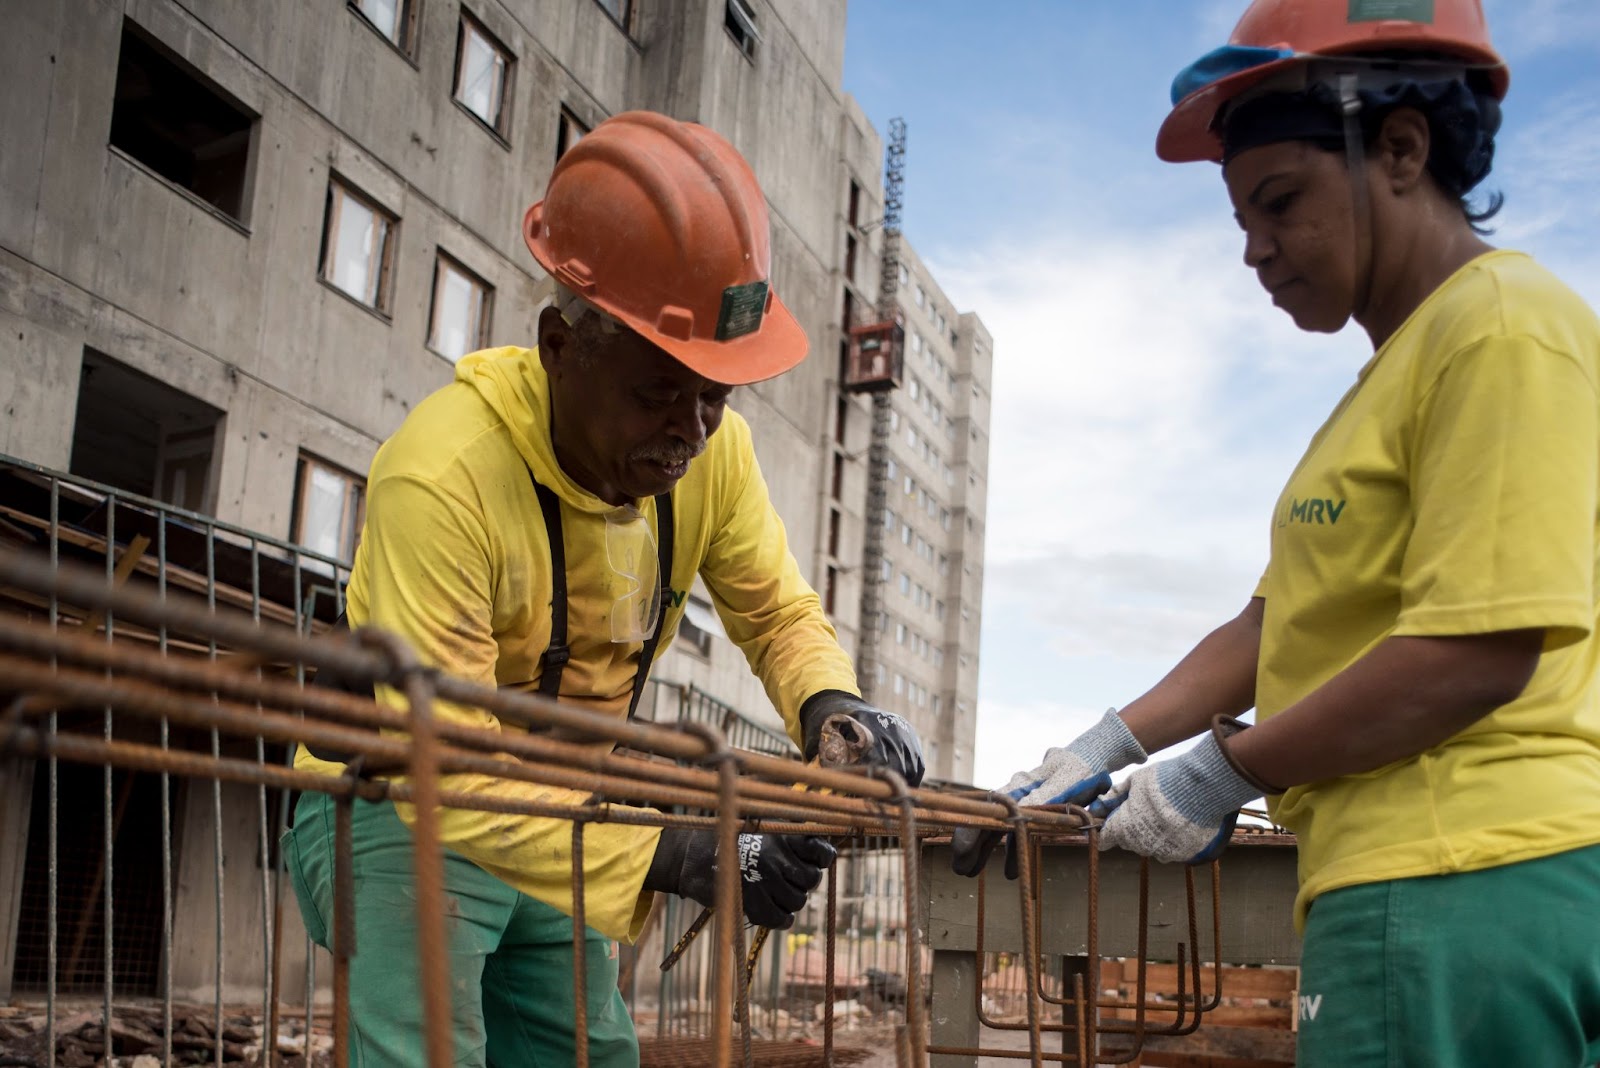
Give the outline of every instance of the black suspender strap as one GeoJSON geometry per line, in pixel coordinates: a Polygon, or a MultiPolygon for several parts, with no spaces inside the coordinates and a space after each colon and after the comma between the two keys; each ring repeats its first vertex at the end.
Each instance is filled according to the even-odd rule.
{"type": "Polygon", "coordinates": [[[551,565],[551,615],[550,644],[541,656],[539,691],[542,695],[553,699],[558,697],[564,669],[570,658],[570,648],[567,641],[568,614],[565,551],[559,499],[553,491],[534,480],[533,484],[538,498],[549,542],[551,565]]]}
{"type": "MultiPolygon", "coordinates": [[[[564,540],[559,499],[553,491],[534,480],[534,486],[547,532],[551,563],[551,624],[549,645],[540,658],[539,693],[547,697],[558,698],[564,670],[569,660],[567,582],[564,540]]],[[[641,649],[629,707],[629,719],[635,714],[657,649],[669,606],[674,545],[674,514],[670,493],[655,496],[659,577],[659,605],[655,627],[641,649]]],[[[371,687],[354,686],[344,682],[333,671],[319,671],[312,684],[358,694],[369,699],[374,696],[371,687]]],[[[303,743],[314,756],[326,761],[346,763],[351,759],[348,754],[303,743]]],[[[342,612],[331,629],[348,631],[346,618],[342,612]]]]}
{"type": "MultiPolygon", "coordinates": [[[[533,484],[538,498],[550,548],[552,589],[550,643],[540,659],[539,693],[550,698],[558,698],[564,669],[569,660],[567,586],[564,538],[559,499],[554,492],[534,479],[533,484]]],[[[670,492],[655,496],[658,553],[659,605],[655,627],[641,649],[629,709],[629,719],[635,714],[656,652],[668,609],[674,548],[674,516],[670,492]]]]}
{"type": "Polygon", "coordinates": [[[660,591],[659,604],[655,628],[643,644],[629,707],[628,718],[633,718],[640,700],[665,622],[671,594],[671,572],[674,548],[674,514],[670,492],[655,496],[660,591]]]}

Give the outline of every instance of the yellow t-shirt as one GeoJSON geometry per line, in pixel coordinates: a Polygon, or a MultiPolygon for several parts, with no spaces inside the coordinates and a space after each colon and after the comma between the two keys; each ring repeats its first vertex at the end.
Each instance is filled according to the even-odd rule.
{"type": "MultiPolygon", "coordinates": [[[[484,686],[536,690],[551,625],[551,554],[530,471],[560,498],[567,574],[569,660],[561,681],[561,700],[626,717],[642,642],[613,642],[618,568],[608,550],[608,517],[618,511],[573,482],[557,464],[550,439],[548,382],[534,350],[507,347],[470,354],[457,364],[457,381],[424,399],[378,452],[370,470],[365,524],[347,593],[351,625],[375,625],[404,637],[425,663],[484,686]]],[[[859,694],[855,674],[814,592],[800,574],[756,461],[747,422],[731,410],[673,491],[674,543],[670,603],[659,644],[670,646],[684,611],[684,594],[701,575],[730,638],[742,649],[799,745],[798,707],[811,695],[830,688],[859,694]]],[[[442,843],[518,889],[571,914],[571,822],[457,809],[441,810],[442,843]]],[[[584,843],[586,922],[609,937],[631,942],[643,924],[651,895],[640,893],[660,829],[612,822],[588,825],[584,843]]],[[[582,802],[583,792],[460,773],[442,778],[441,788],[559,804],[582,802]]],[[[439,702],[435,716],[494,730],[502,725],[487,711],[439,702]]],[[[301,749],[295,767],[330,774],[344,770],[301,749]]],[[[639,503],[652,532],[656,521],[654,500],[639,503]]],[[[379,699],[403,707],[398,695],[381,688],[379,699]]],[[[414,820],[412,805],[396,804],[402,819],[414,820]]]]}
{"type": "Polygon", "coordinates": [[[1498,866],[1600,842],[1600,641],[1595,640],[1600,452],[1600,322],[1582,300],[1526,255],[1499,250],[1473,259],[1429,296],[1373,357],[1308,448],[1275,507],[1269,567],[1257,592],[1266,599],[1257,682],[1258,717],[1265,719],[1293,705],[1389,637],[1461,635],[1544,627],[1547,640],[1535,673],[1522,695],[1432,750],[1375,770],[1291,789],[1271,804],[1275,818],[1300,836],[1299,926],[1317,894],[1348,885],[1498,866]]]}

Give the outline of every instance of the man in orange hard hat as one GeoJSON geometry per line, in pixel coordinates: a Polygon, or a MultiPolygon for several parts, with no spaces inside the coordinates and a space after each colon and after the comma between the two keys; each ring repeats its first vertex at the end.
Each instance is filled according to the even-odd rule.
{"type": "MultiPolygon", "coordinates": [[[[605,121],[560,159],[543,200],[526,212],[524,240],[555,283],[555,301],[539,314],[537,350],[503,346],[463,357],[453,383],[423,401],[373,460],[366,519],[347,597],[351,623],[393,630],[412,644],[424,662],[477,683],[526,689],[624,718],[637,707],[656,648],[674,638],[694,578],[703,578],[730,637],[745,653],[802,752],[814,756],[823,719],[848,714],[872,739],[865,758],[918,783],[924,771],[919,741],[905,720],[861,701],[852,665],[792,556],[757,463],[746,422],[726,406],[732,389],[792,369],[807,353],[805,333],[771,289],[767,206],[750,167],[729,143],[706,127],[633,111],[605,121]]],[[[543,1066],[573,1064],[571,822],[452,809],[440,812],[446,869],[456,1063],[543,1066]]],[[[738,858],[718,857],[713,832],[592,823],[584,839],[589,1064],[637,1065],[637,1040],[617,989],[615,942],[637,938],[656,890],[711,904],[717,865],[740,864],[745,917],[763,926],[786,929],[835,856],[827,841],[809,836],[741,835],[738,858]]],[[[416,971],[408,804],[355,802],[355,917],[361,944],[351,968],[352,1063],[421,1064],[421,1003],[416,971]]],[[[332,891],[332,808],[326,794],[305,794],[285,843],[303,915],[314,938],[326,943],[332,891]]],[[[444,785],[480,794],[579,803],[581,792],[454,774],[444,785]]],[[[437,715],[498,729],[490,713],[440,704],[437,715]]],[[[301,748],[296,767],[337,775],[343,767],[301,748]]]]}

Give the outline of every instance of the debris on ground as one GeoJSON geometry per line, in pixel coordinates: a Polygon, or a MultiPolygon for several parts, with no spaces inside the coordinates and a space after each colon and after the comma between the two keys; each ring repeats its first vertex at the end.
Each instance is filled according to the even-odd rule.
{"type": "MultiPolygon", "coordinates": [[[[219,1036],[215,1006],[173,1005],[169,1040],[164,1007],[160,1005],[118,1005],[113,1008],[110,1058],[106,1057],[106,1038],[102,1008],[58,1007],[54,1026],[55,1064],[61,1068],[89,1068],[108,1063],[116,1068],[151,1068],[159,1065],[170,1042],[173,1065],[218,1064],[219,1046],[222,1065],[238,1068],[260,1064],[264,1030],[260,1015],[236,1011],[224,1011],[219,1036]]],[[[0,1047],[5,1065],[20,1067],[49,1064],[50,1027],[43,1005],[0,1007],[0,1047]]],[[[283,1068],[330,1068],[333,1059],[331,1029],[313,1020],[309,1062],[304,1014],[279,1019],[275,1063],[283,1068]]]]}
{"type": "MultiPolygon", "coordinates": [[[[708,1038],[641,1038],[640,1044],[641,1068],[702,1068],[713,1061],[713,1041],[708,1038]]],[[[812,1041],[752,1040],[750,1063],[757,1068],[824,1068],[824,1051],[820,1044],[812,1041]]],[[[872,1050],[834,1046],[832,1064],[842,1067],[860,1064],[872,1055],[872,1050]]],[[[743,1047],[739,1037],[735,1035],[733,1046],[736,1056],[742,1056],[743,1047]]]]}

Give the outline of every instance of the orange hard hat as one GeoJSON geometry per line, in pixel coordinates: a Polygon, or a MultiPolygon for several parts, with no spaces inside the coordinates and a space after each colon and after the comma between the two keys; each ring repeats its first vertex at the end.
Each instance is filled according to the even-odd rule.
{"type": "Polygon", "coordinates": [[[809,345],[803,329],[770,288],[770,224],[765,200],[751,167],[725,138],[706,127],[650,112],[632,110],[603,121],[560,157],[543,198],[526,212],[522,231],[532,255],[557,282],[642,336],[703,377],[727,385],[746,384],[779,375],[802,361],[809,345]]]}
{"type": "Polygon", "coordinates": [[[1492,46],[1480,0],[1254,0],[1235,28],[1227,45],[1201,58],[1178,75],[1172,86],[1173,109],[1160,128],[1156,144],[1157,156],[1169,162],[1222,161],[1223,147],[1215,122],[1222,106],[1291,65],[1321,58],[1334,59],[1366,55],[1392,59],[1396,53],[1420,53],[1427,61],[1451,60],[1484,72],[1492,95],[1503,100],[1509,86],[1509,69],[1492,46]]]}

